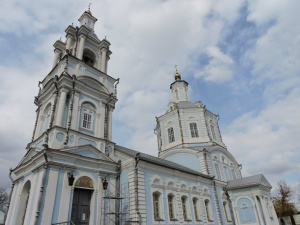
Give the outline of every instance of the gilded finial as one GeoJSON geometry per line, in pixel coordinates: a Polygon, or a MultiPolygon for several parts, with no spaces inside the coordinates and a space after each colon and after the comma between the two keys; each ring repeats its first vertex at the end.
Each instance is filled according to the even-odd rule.
{"type": "Polygon", "coordinates": [[[178,65],[175,64],[174,68],[176,69],[176,73],[174,77],[175,77],[175,80],[179,79],[180,81],[181,79],[181,75],[179,74],[177,69],[178,65]]]}
{"type": "Polygon", "coordinates": [[[88,10],[86,12],[90,14],[91,16],[92,14],[90,10],[90,7],[92,3],[89,3],[88,8],[88,10]]]}

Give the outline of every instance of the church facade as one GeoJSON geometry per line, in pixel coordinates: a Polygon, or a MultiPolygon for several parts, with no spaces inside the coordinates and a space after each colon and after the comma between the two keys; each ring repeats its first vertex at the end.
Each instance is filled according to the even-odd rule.
{"type": "Polygon", "coordinates": [[[94,32],[94,25],[97,20],[88,9],[79,19],[79,27],[68,26],[66,30],[66,42],[59,40],[55,42],[53,67],[48,75],[39,84],[40,90],[34,101],[37,107],[35,123],[31,141],[26,148],[27,152],[17,166],[9,172],[15,174],[11,191],[10,202],[5,219],[5,225],[50,225],[59,224],[94,225],[117,224],[177,225],[181,224],[198,225],[279,225],[270,194],[271,186],[262,174],[242,178],[241,166],[223,143],[218,123],[219,117],[207,109],[201,101],[194,103],[190,102],[188,86],[176,69],[175,80],[170,86],[173,101],[168,104],[166,113],[156,118],[157,124],[155,130],[158,143],[158,157],[149,155],[117,145],[112,139],[112,117],[117,99],[117,87],[119,80],[107,75],[108,62],[111,54],[109,40],[100,40],[94,32]]]}

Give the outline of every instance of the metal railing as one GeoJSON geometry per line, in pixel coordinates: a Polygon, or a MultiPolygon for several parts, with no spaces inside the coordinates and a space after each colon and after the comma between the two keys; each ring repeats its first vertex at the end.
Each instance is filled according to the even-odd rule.
{"type": "Polygon", "coordinates": [[[70,221],[65,221],[67,222],[62,222],[51,224],[54,225],[75,225],[74,222],[70,221]]]}

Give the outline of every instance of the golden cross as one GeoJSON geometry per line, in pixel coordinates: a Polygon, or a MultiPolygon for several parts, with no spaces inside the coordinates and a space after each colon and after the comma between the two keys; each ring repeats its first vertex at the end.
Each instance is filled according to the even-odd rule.
{"type": "Polygon", "coordinates": [[[89,3],[88,8],[89,11],[90,9],[90,7],[92,3],[89,3]]]}
{"type": "Polygon", "coordinates": [[[177,67],[179,66],[175,64],[174,68],[176,69],[176,73],[177,71],[177,67]]]}

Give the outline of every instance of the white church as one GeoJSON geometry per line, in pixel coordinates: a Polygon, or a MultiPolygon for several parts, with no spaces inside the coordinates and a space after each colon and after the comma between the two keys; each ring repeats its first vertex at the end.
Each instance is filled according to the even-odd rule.
{"type": "Polygon", "coordinates": [[[110,43],[107,39],[100,40],[94,32],[94,25],[97,20],[88,9],[80,17],[78,26],[69,25],[66,29],[66,41],[57,40],[54,44],[54,59],[52,69],[39,84],[40,90],[34,102],[37,106],[35,123],[31,141],[26,148],[27,152],[17,166],[10,171],[12,186],[8,211],[5,217],[5,225],[123,225],[127,224],[156,225],[279,225],[270,194],[271,186],[262,174],[246,177],[241,177],[241,166],[223,143],[218,124],[219,117],[209,110],[199,101],[194,103],[190,101],[188,86],[176,69],[174,82],[170,85],[173,101],[168,104],[166,114],[156,117],[156,132],[158,144],[158,156],[156,157],[117,145],[112,138],[112,118],[117,98],[117,87],[119,80],[108,75],[107,68],[111,53],[109,48],[110,43]]]}

